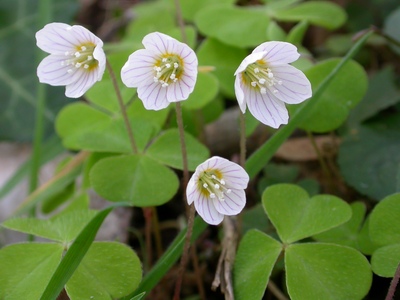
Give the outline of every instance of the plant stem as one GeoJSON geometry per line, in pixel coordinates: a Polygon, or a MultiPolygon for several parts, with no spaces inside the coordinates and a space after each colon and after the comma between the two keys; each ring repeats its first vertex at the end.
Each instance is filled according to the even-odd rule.
{"type": "Polygon", "coordinates": [[[134,154],[137,154],[138,152],[132,129],[127,115],[126,108],[123,102],[122,96],[116,78],[115,74],[108,60],[107,59],[106,64],[109,73],[112,80],[113,85],[116,92],[118,103],[120,107],[121,113],[123,117],[128,134],[132,150],[134,154]]]}
{"type": "Polygon", "coordinates": [[[240,158],[239,162],[240,164],[243,168],[245,167],[246,157],[247,148],[246,147],[246,130],[245,115],[240,111],[239,110],[240,128],[240,158]]]}
{"type": "MultiPolygon", "coordinates": [[[[195,212],[194,204],[193,203],[186,209],[187,213],[187,217],[188,221],[187,226],[187,230],[185,238],[185,242],[180,263],[177,281],[176,282],[174,294],[174,300],[180,300],[180,292],[183,279],[183,274],[185,270],[189,256],[190,241],[191,239],[193,229],[195,212]]],[[[182,184],[183,198],[184,203],[187,203],[186,198],[186,189],[189,179],[187,152],[185,141],[184,132],[181,104],[178,101],[175,106],[176,110],[176,115],[178,126],[180,138],[182,156],[183,164],[183,180],[182,184]]],[[[175,7],[177,20],[181,31],[182,42],[187,43],[187,39],[179,0],[175,0],[175,7]]],[[[193,264],[196,275],[196,277],[200,277],[200,271],[197,264],[194,260],[193,264]]],[[[196,257],[196,253],[194,250],[192,253],[192,258],[196,257]]],[[[201,281],[199,286],[198,289],[202,291],[201,281]]]]}
{"type": "Polygon", "coordinates": [[[394,300],[395,292],[396,292],[396,288],[400,279],[400,262],[397,268],[394,276],[392,280],[389,288],[388,293],[385,299],[386,300],[394,300]]]}

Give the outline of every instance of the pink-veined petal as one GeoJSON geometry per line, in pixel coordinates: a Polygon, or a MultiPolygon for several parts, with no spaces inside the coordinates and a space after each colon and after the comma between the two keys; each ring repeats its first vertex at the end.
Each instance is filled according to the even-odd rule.
{"type": "Polygon", "coordinates": [[[218,200],[219,199],[214,199],[212,200],[215,207],[218,212],[224,215],[228,215],[230,216],[239,214],[243,209],[246,203],[246,196],[244,190],[241,189],[239,190],[232,189],[230,193],[225,193],[225,197],[224,201],[218,200]]]}
{"type": "Polygon", "coordinates": [[[196,80],[197,79],[189,76],[183,75],[178,81],[174,83],[167,87],[168,92],[167,93],[167,98],[169,102],[176,102],[184,100],[186,100],[193,91],[195,86],[196,80]]]}
{"type": "Polygon", "coordinates": [[[160,55],[164,54],[171,53],[170,51],[174,50],[174,48],[173,43],[169,43],[172,41],[175,41],[179,43],[178,41],[167,35],[163,34],[159,32],[154,32],[147,35],[143,38],[142,43],[146,49],[150,50],[155,53],[160,55]]]}
{"type": "Polygon", "coordinates": [[[273,86],[278,92],[274,94],[278,99],[286,103],[293,104],[298,104],[311,97],[312,93],[311,84],[306,76],[301,71],[294,67],[290,65],[271,66],[271,69],[274,75],[275,79],[281,81],[282,83],[281,85],[277,84],[273,86]]]}
{"type": "Polygon", "coordinates": [[[247,105],[249,110],[254,117],[261,122],[266,125],[276,128],[283,124],[287,124],[289,116],[286,108],[283,102],[277,99],[273,96],[271,91],[268,88],[266,94],[261,94],[259,90],[253,89],[248,89],[249,94],[244,96],[247,98],[247,105]]]}
{"type": "Polygon", "coordinates": [[[265,42],[254,49],[252,53],[266,53],[263,57],[266,63],[270,65],[279,64],[285,64],[290,63],[298,59],[300,55],[297,51],[297,47],[289,43],[285,42],[265,42]]]}
{"type": "Polygon", "coordinates": [[[239,73],[236,75],[234,89],[235,87],[235,93],[239,106],[240,110],[241,108],[242,113],[245,113],[246,109],[246,105],[244,93],[244,84],[242,78],[242,73],[239,73]]]}
{"type": "Polygon", "coordinates": [[[156,62],[156,58],[150,54],[146,49],[142,49],[136,51],[129,56],[128,60],[125,64],[121,70],[121,78],[124,84],[128,87],[137,87],[141,85],[146,86],[154,82],[154,78],[155,74],[153,68],[156,62]]]}
{"type": "Polygon", "coordinates": [[[239,73],[244,71],[247,67],[249,65],[261,59],[265,56],[266,53],[264,52],[259,52],[257,53],[253,53],[247,56],[242,62],[237,69],[234,74],[235,76],[239,73]]]}
{"type": "Polygon", "coordinates": [[[221,223],[224,217],[224,215],[220,214],[216,209],[214,206],[213,201],[209,199],[202,194],[198,192],[194,200],[194,204],[197,212],[203,219],[203,220],[209,224],[213,225],[217,225],[221,223]]]}
{"type": "Polygon", "coordinates": [[[190,179],[187,186],[186,192],[186,196],[188,204],[191,205],[195,199],[199,197],[198,195],[199,193],[197,183],[199,179],[197,173],[194,173],[190,179]]]}
{"type": "Polygon", "coordinates": [[[98,78],[97,72],[95,70],[89,71],[87,71],[83,69],[79,69],[75,71],[77,76],[78,77],[76,81],[66,86],[66,90],[65,95],[70,98],[78,98],[82,96],[88,89],[94,85],[98,78]]]}
{"type": "Polygon", "coordinates": [[[36,37],[37,45],[40,49],[51,54],[58,54],[60,55],[66,52],[72,52],[76,51],[76,46],[81,44],[79,40],[74,34],[71,34],[72,26],[62,23],[50,23],[36,33],[36,37]]]}
{"type": "Polygon", "coordinates": [[[210,168],[219,170],[222,174],[222,178],[225,180],[227,188],[236,189],[246,189],[249,181],[249,177],[247,173],[241,166],[226,159],[221,157],[215,156],[215,160],[211,160],[209,163],[210,168]],[[210,162],[214,162],[213,164],[210,162]]]}
{"type": "Polygon", "coordinates": [[[150,84],[145,86],[139,86],[137,90],[139,99],[141,99],[143,103],[145,108],[149,110],[159,110],[165,108],[169,105],[166,94],[166,88],[164,88],[158,83],[154,82],[150,84]]]}
{"type": "Polygon", "coordinates": [[[73,25],[70,31],[73,36],[78,40],[79,44],[90,42],[101,47],[103,46],[103,43],[101,39],[100,39],[90,31],[84,27],[79,25],[73,25]]]}
{"type": "Polygon", "coordinates": [[[49,84],[53,86],[61,86],[70,84],[74,81],[73,76],[67,71],[72,67],[70,66],[62,65],[62,62],[65,61],[65,56],[53,55],[49,55],[42,60],[37,69],[37,75],[40,82],[49,84]]]}
{"type": "MultiPolygon", "coordinates": [[[[103,49],[102,46],[98,45],[94,48],[93,57],[98,61],[97,72],[98,78],[97,76],[97,81],[99,81],[101,80],[105,70],[106,64],[106,57],[103,49]]],[[[101,45],[103,44],[101,41],[101,45]]]]}

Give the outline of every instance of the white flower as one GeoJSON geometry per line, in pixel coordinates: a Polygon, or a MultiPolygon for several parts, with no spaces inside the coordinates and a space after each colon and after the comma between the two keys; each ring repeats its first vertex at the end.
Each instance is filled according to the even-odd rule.
{"type": "Polygon", "coordinates": [[[247,105],[253,116],[261,122],[274,128],[278,128],[282,124],[287,124],[289,116],[284,103],[293,104],[298,104],[311,97],[312,93],[310,83],[306,76],[299,70],[288,64],[294,61],[300,56],[295,46],[289,43],[283,42],[265,42],[253,50],[251,54],[245,58],[238,68],[235,73],[235,92],[241,110],[244,114],[247,105]]]}
{"type": "Polygon", "coordinates": [[[137,88],[138,96],[143,102],[146,109],[159,110],[166,107],[172,102],[176,102],[186,100],[194,88],[196,82],[198,61],[195,53],[190,47],[164,34],[157,32],[146,35],[142,41],[145,48],[134,52],[130,55],[128,60],[121,70],[121,77],[124,84],[129,87],[133,87],[137,88]]]}
{"type": "Polygon", "coordinates": [[[101,80],[105,69],[106,61],[105,53],[102,48],[103,42],[96,36],[84,27],[77,25],[71,26],[67,24],[59,23],[50,23],[36,33],[37,47],[50,54],[38,65],[37,73],[40,82],[49,84],[53,86],[66,86],[65,96],[72,98],[77,98],[81,96],[97,81],[101,80]]]}
{"type": "Polygon", "coordinates": [[[226,159],[216,156],[214,156],[198,166],[195,171],[188,184],[186,192],[188,204],[192,204],[193,202],[198,213],[207,223],[214,225],[221,223],[225,215],[236,215],[240,213],[244,207],[246,202],[246,198],[244,190],[248,185],[249,177],[245,170],[240,166],[226,159]]]}

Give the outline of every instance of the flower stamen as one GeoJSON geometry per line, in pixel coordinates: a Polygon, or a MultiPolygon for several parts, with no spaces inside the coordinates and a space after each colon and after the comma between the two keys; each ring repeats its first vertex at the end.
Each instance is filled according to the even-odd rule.
{"type": "Polygon", "coordinates": [[[221,201],[225,201],[225,194],[227,194],[231,193],[231,189],[229,189],[225,187],[226,183],[224,179],[222,179],[220,174],[215,173],[212,171],[206,171],[202,173],[203,174],[199,177],[199,181],[201,184],[203,193],[207,193],[209,197],[213,199],[217,197],[221,201]]]}
{"type": "Polygon", "coordinates": [[[162,87],[166,87],[173,83],[177,82],[181,75],[183,71],[182,62],[179,56],[175,55],[169,55],[160,59],[162,60],[157,61],[153,69],[155,71],[154,82],[159,82],[162,87]]]}
{"type": "MultiPolygon", "coordinates": [[[[280,80],[277,80],[274,75],[271,69],[267,67],[265,61],[259,60],[247,66],[246,70],[243,73],[243,78],[246,82],[248,81],[252,87],[258,89],[261,94],[267,94],[267,87],[270,88],[276,85],[281,85],[284,83],[280,80]]],[[[279,92],[276,88],[271,91],[275,94],[279,92]]]]}

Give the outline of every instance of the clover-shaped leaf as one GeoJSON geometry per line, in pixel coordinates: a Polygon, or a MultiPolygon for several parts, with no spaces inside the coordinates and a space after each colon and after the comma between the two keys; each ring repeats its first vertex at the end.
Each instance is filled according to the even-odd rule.
{"type": "Polygon", "coordinates": [[[288,184],[278,184],[270,187],[265,190],[262,196],[262,201],[267,214],[277,231],[279,236],[284,243],[292,243],[299,240],[325,231],[335,227],[349,220],[351,216],[351,209],[349,205],[339,198],[331,195],[318,195],[310,198],[307,192],[296,185],[288,184]]]}
{"type": "Polygon", "coordinates": [[[333,244],[313,243],[307,243],[303,244],[293,244],[288,246],[285,250],[285,263],[287,287],[291,299],[295,300],[312,299],[361,299],[368,293],[372,280],[372,273],[367,259],[363,255],[353,248],[333,244]]]}

